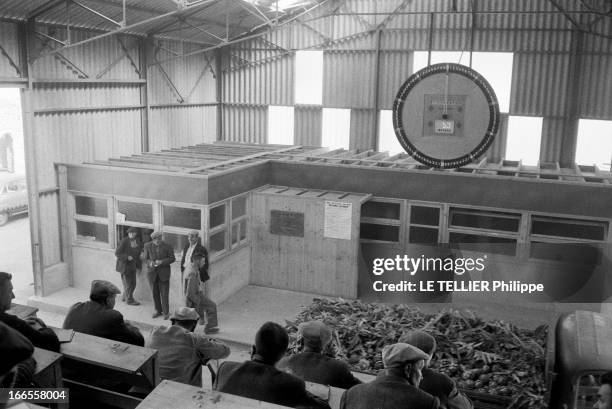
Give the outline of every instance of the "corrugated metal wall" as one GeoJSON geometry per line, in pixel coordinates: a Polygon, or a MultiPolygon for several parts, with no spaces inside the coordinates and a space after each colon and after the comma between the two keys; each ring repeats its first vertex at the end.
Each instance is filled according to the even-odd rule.
{"type": "Polygon", "coordinates": [[[299,105],[295,107],[294,114],[294,125],[295,129],[294,133],[295,145],[317,146],[321,146],[322,134],[322,108],[317,106],[299,105]]]}
{"type": "MultiPolygon", "coordinates": [[[[568,116],[573,96],[579,97],[577,115],[587,118],[612,120],[612,40],[587,34],[577,35],[571,22],[550,2],[492,0],[478,2],[459,0],[455,2],[458,13],[453,13],[447,0],[415,0],[404,3],[400,0],[349,0],[340,4],[339,13],[364,12],[383,13],[397,11],[404,13],[388,17],[384,15],[342,15],[317,18],[327,12],[320,10],[306,17],[306,22],[296,22],[268,33],[264,41],[254,40],[230,48],[230,52],[250,61],[230,59],[224,72],[224,96],[227,103],[260,105],[240,108],[241,115],[248,117],[247,110],[261,110],[261,105],[272,104],[264,96],[272,84],[281,84],[288,94],[294,88],[291,65],[278,69],[279,62],[269,57],[276,54],[290,55],[297,49],[319,49],[324,51],[323,107],[352,108],[351,147],[372,147],[376,136],[371,133],[373,116],[367,109],[391,109],[397,90],[412,72],[413,50],[428,50],[431,41],[432,50],[469,52],[471,45],[474,51],[514,52],[514,61],[510,110],[510,115],[543,116],[544,120],[541,155],[546,161],[559,161],[566,157],[560,150],[561,145],[571,149],[572,144],[560,140],[570,138],[557,119],[568,116]],[[386,23],[380,38],[380,52],[376,53],[376,25],[386,23]],[[376,55],[379,55],[379,85],[376,91],[376,55]],[[374,106],[374,92],[378,92],[378,107],[374,106]],[[474,3],[479,14],[471,14],[474,3]],[[576,82],[580,83],[578,92],[572,87],[576,82]]],[[[298,108],[296,112],[296,142],[320,140],[306,135],[318,135],[319,117],[313,116],[313,124],[306,124],[306,117],[317,110],[298,108]]],[[[232,131],[226,129],[225,136],[233,140],[239,140],[249,133],[236,127],[241,125],[235,122],[232,131]]],[[[490,159],[504,154],[505,142],[501,134],[489,154],[490,159]]],[[[561,0],[557,4],[574,11],[578,6],[570,0],[561,0]]],[[[611,23],[604,19],[594,27],[602,33],[611,23]]],[[[235,108],[228,108],[223,111],[230,116],[235,108]]]]}
{"type": "Polygon", "coordinates": [[[0,21],[0,46],[3,50],[0,50],[0,77],[19,77],[16,68],[10,63],[9,58],[15,65],[19,65],[19,59],[17,35],[17,25],[13,23],[0,21]]]}
{"type": "Polygon", "coordinates": [[[254,143],[266,143],[267,137],[267,106],[241,105],[236,105],[224,104],[223,124],[224,140],[254,143]]]}
{"type": "MultiPolygon", "coordinates": [[[[38,242],[33,244],[42,254],[40,265],[44,271],[62,262],[69,262],[62,254],[59,197],[54,163],[79,163],[141,153],[143,133],[142,123],[146,110],[141,95],[146,86],[140,78],[141,40],[130,36],[111,36],[51,55],[47,54],[57,46],[40,34],[32,34],[28,49],[31,64],[30,75],[34,88],[22,91],[32,111],[25,113],[24,120],[28,123],[31,156],[29,169],[36,169],[36,174],[28,174],[28,182],[40,192],[31,219],[40,223],[32,226],[33,236],[38,242]]],[[[151,150],[208,142],[216,139],[217,106],[216,81],[213,73],[215,63],[211,56],[200,54],[184,59],[176,59],[162,64],[166,74],[175,85],[185,105],[178,105],[176,94],[157,66],[149,67],[148,80],[149,102],[151,106],[149,140],[151,150]]],[[[18,23],[0,22],[0,77],[0,85],[17,76],[17,71],[11,64],[19,64],[18,23]]],[[[186,43],[163,43],[164,50],[158,51],[157,58],[161,60],[195,50],[194,46],[186,43]]],[[[37,31],[65,40],[65,30],[38,24],[37,31]]],[[[76,42],[90,37],[95,34],[82,30],[71,29],[71,41],[76,42]]],[[[37,292],[48,278],[43,278],[43,283],[37,282],[37,292]]],[[[55,275],[49,280],[57,282],[55,275]]]]}

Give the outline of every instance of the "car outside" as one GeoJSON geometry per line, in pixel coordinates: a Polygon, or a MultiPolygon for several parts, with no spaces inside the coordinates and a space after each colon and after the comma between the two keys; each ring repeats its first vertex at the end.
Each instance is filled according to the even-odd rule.
{"type": "Polygon", "coordinates": [[[8,173],[0,173],[0,226],[4,225],[8,222],[10,217],[28,212],[28,198],[26,180],[25,176],[8,173]]]}

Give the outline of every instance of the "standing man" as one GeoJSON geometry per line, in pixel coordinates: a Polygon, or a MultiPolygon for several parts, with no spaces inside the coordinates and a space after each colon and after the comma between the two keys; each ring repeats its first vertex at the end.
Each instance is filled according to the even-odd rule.
{"type": "MultiPolygon", "coordinates": [[[[207,263],[207,253],[202,245],[194,250],[191,257],[193,261],[189,263],[186,268],[187,278],[187,284],[185,298],[186,307],[194,308],[198,313],[200,317],[200,323],[204,324],[203,319],[205,314],[206,318],[205,334],[213,334],[219,332],[217,316],[217,306],[211,299],[206,296],[201,279],[203,269],[207,263]]],[[[207,272],[205,277],[208,278],[207,272]]]]}
{"type": "Polygon", "coordinates": [[[6,168],[10,172],[14,172],[14,159],[13,140],[12,136],[10,132],[5,132],[0,138],[0,168],[6,168]],[[10,156],[8,155],[10,150],[10,156]],[[10,162],[8,161],[10,157],[10,162]]]}
{"type": "Polygon", "coordinates": [[[136,286],[136,276],[141,267],[140,254],[142,250],[142,245],[137,238],[138,228],[132,226],[127,230],[128,236],[122,239],[115,252],[117,258],[116,265],[116,269],[121,275],[124,291],[121,299],[129,305],[141,305],[132,297],[136,286]]]}
{"type": "MultiPolygon", "coordinates": [[[[203,254],[203,263],[199,270],[200,280],[204,283],[209,279],[208,270],[209,264],[208,253],[205,247],[201,244],[201,240],[199,236],[199,231],[193,230],[188,233],[188,242],[183,249],[181,263],[181,273],[183,273],[189,264],[193,262],[193,258],[194,250],[198,250],[199,253],[203,254]]],[[[183,288],[185,294],[187,290],[187,278],[182,274],[183,282],[183,288]]]]}
{"type": "Polygon", "coordinates": [[[169,296],[170,264],[175,261],[174,250],[169,245],[162,241],[162,232],[156,231],[151,234],[152,241],[145,244],[144,249],[144,259],[148,278],[152,292],[155,309],[155,313],[151,316],[154,318],[161,316],[163,311],[164,319],[169,319],[169,296]]]}

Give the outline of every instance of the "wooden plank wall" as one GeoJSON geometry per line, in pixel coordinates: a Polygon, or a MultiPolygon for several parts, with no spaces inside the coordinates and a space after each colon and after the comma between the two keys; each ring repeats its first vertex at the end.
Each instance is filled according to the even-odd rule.
{"type": "Polygon", "coordinates": [[[350,200],[342,199],[338,201],[352,201],[351,240],[324,238],[324,210],[325,198],[314,197],[310,198],[260,193],[255,193],[253,197],[252,218],[252,257],[251,284],[298,291],[351,298],[357,297],[357,263],[360,210],[361,204],[354,194],[350,200]],[[272,210],[304,213],[304,237],[295,237],[270,234],[270,215],[272,210]]]}

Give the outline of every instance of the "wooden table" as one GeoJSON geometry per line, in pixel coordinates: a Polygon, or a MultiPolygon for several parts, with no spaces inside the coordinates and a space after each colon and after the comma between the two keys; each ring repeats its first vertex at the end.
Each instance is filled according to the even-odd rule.
{"type": "MultiPolygon", "coordinates": [[[[109,379],[131,385],[139,390],[151,390],[159,384],[159,374],[157,358],[157,350],[142,347],[81,333],[75,331],[71,342],[61,343],[60,352],[64,355],[63,364],[67,372],[90,374],[95,374],[96,379],[109,379]]],[[[135,408],[141,400],[131,396],[95,386],[96,382],[64,378],[65,385],[79,394],[85,393],[93,399],[123,408],[135,408]]]]}
{"type": "Polygon", "coordinates": [[[23,320],[32,317],[36,317],[37,312],[38,308],[33,307],[14,303],[11,303],[11,308],[5,312],[9,313],[7,314],[12,314],[23,320]]]}
{"type": "MultiPolygon", "coordinates": [[[[33,379],[36,384],[41,388],[62,388],[63,384],[61,366],[62,354],[35,347],[32,357],[36,360],[36,367],[33,379]]],[[[51,408],[66,409],[70,406],[66,403],[58,404],[52,404],[51,408]]]]}
{"type": "Polygon", "coordinates": [[[340,401],[345,389],[334,387],[306,381],[306,390],[312,394],[328,402],[329,406],[333,409],[339,409],[340,405],[340,401]]]}
{"type": "Polygon", "coordinates": [[[209,390],[204,389],[181,383],[164,380],[137,406],[137,409],[168,409],[172,408],[189,409],[204,409],[209,408],[232,409],[247,409],[260,408],[278,409],[287,407],[265,402],[251,399],[236,395],[209,390]]]}

